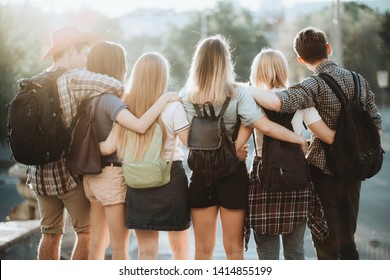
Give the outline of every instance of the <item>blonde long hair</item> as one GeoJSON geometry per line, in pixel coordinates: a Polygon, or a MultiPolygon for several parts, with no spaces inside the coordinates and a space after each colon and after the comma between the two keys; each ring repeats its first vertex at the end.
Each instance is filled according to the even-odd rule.
{"type": "MultiPolygon", "coordinates": [[[[168,85],[170,68],[169,63],[163,55],[155,52],[149,52],[140,56],[133,67],[129,83],[129,90],[124,99],[124,103],[127,105],[130,112],[139,118],[149,109],[166,90],[168,85]]],[[[154,130],[157,124],[161,127],[163,134],[163,143],[165,142],[166,134],[164,125],[159,117],[150,127],[145,134],[141,134],[131,131],[124,127],[119,127],[118,150],[118,155],[123,160],[127,139],[132,133],[136,137],[135,156],[134,160],[141,160],[151,142],[154,130]]]]}
{"type": "Polygon", "coordinates": [[[288,68],[287,61],[283,53],[277,50],[269,49],[262,49],[260,53],[255,57],[252,63],[251,68],[250,80],[252,85],[256,87],[261,87],[266,89],[283,88],[287,88],[288,84],[288,68]]]}
{"type": "Polygon", "coordinates": [[[187,84],[190,95],[190,100],[192,103],[201,104],[207,101],[209,101],[214,104],[222,104],[227,96],[233,96],[235,92],[234,86],[235,78],[234,68],[231,59],[230,48],[228,42],[222,35],[218,34],[206,38],[198,42],[195,52],[193,56],[187,84]]]}

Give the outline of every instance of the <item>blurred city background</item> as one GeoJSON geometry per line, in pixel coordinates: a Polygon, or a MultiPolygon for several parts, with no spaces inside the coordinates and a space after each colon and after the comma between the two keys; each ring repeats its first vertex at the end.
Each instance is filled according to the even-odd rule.
{"type": "MultiPolygon", "coordinates": [[[[376,95],[376,101],[384,121],[383,147],[386,152],[384,166],[379,174],[363,183],[358,227],[356,237],[362,259],[390,259],[390,175],[388,171],[390,164],[390,122],[388,72],[390,68],[390,1],[386,0],[347,1],[331,0],[278,0],[168,1],[123,1],[119,0],[99,1],[0,0],[0,259],[36,259],[36,248],[39,237],[37,210],[33,195],[24,185],[25,167],[17,164],[12,160],[6,139],[7,131],[7,105],[17,92],[17,79],[34,75],[50,65],[40,59],[49,47],[51,30],[69,24],[77,24],[83,29],[94,31],[102,35],[105,39],[122,44],[126,48],[129,70],[138,56],[147,51],[157,51],[163,53],[172,65],[170,90],[179,91],[185,83],[195,45],[204,36],[220,33],[231,40],[233,58],[238,82],[248,82],[251,61],[262,48],[271,47],[283,51],[289,60],[290,83],[294,83],[311,74],[306,68],[299,65],[292,47],[293,38],[300,29],[309,25],[324,29],[333,48],[332,59],[342,66],[360,73],[365,76],[376,95]]],[[[162,233],[159,258],[171,258],[166,236],[162,233]]],[[[304,241],[307,259],[316,259],[308,230],[304,241]]],[[[225,259],[219,231],[215,259],[225,259]]],[[[257,259],[253,239],[244,258],[257,259]]],[[[74,238],[69,231],[64,240],[64,258],[70,257],[67,239],[74,238]]],[[[129,249],[134,259],[136,255],[136,236],[132,235],[129,249]]],[[[251,164],[250,156],[247,161],[248,168],[251,164]]],[[[190,243],[193,249],[193,238],[190,243]]]]}

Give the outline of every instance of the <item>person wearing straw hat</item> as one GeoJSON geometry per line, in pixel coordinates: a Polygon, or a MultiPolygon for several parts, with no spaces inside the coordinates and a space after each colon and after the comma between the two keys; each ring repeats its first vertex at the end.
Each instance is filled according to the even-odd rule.
{"type": "MultiPolygon", "coordinates": [[[[38,248],[37,258],[41,260],[54,259],[61,259],[61,242],[64,231],[64,223],[65,211],[69,214],[76,236],[71,257],[73,259],[87,259],[90,245],[90,204],[85,195],[81,179],[76,175],[70,173],[66,167],[64,152],[60,159],[43,165],[32,165],[28,167],[28,176],[27,183],[35,192],[39,207],[41,222],[41,230],[42,236],[38,248]]],[[[92,44],[101,40],[100,35],[80,30],[78,26],[72,25],[58,28],[52,32],[52,45],[42,59],[53,61],[52,65],[44,71],[53,71],[59,68],[65,68],[65,72],[57,80],[59,100],[63,113],[63,120],[66,127],[70,127],[72,120],[75,116],[82,100],[105,93],[120,95],[123,91],[123,82],[107,76],[86,71],[84,67],[92,44]]]]}
{"type": "MultiPolygon", "coordinates": [[[[36,193],[41,219],[41,228],[42,236],[38,248],[38,259],[59,259],[61,255],[61,242],[64,229],[64,220],[65,210],[69,214],[76,237],[72,252],[71,259],[87,259],[89,254],[91,237],[90,204],[85,195],[81,177],[73,174],[67,169],[64,153],[59,160],[43,165],[33,165],[28,167],[28,184],[36,193]]],[[[124,90],[124,83],[107,75],[95,73],[85,70],[88,55],[92,45],[102,40],[99,35],[81,30],[75,24],[54,30],[52,34],[52,45],[42,59],[47,60],[53,60],[52,64],[46,71],[54,71],[60,68],[65,68],[65,72],[58,78],[57,82],[60,105],[62,109],[65,126],[69,128],[78,111],[82,101],[103,94],[112,94],[120,97],[124,90]]],[[[165,92],[144,116],[137,118],[127,110],[123,110],[118,115],[117,122],[140,133],[144,132],[153,122],[164,108],[167,102],[176,101],[180,98],[176,92],[165,92]]]]}

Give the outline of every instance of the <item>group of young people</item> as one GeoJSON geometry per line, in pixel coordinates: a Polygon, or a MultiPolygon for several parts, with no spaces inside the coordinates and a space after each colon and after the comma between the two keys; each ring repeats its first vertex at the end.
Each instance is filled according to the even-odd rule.
{"type": "MultiPolygon", "coordinates": [[[[76,236],[72,259],[104,259],[106,250],[110,245],[113,259],[128,259],[128,244],[131,230],[135,230],[139,259],[157,259],[159,231],[167,231],[173,259],[191,259],[193,254],[189,251],[190,229],[192,225],[195,241],[194,259],[212,259],[217,237],[217,222],[219,216],[222,226],[222,239],[227,259],[244,260],[244,233],[253,230],[259,259],[280,259],[280,237],[282,236],[284,259],[304,259],[303,243],[306,223],[311,230],[318,259],[358,259],[354,235],[356,228],[361,181],[343,181],[333,176],[327,166],[321,141],[332,144],[340,105],[331,90],[315,75],[324,72],[331,74],[341,85],[350,98],[353,94],[353,76],[328,58],[332,50],[323,31],[309,27],[298,32],[293,45],[300,62],[316,74],[290,87],[288,87],[287,60],[279,50],[262,49],[252,62],[249,85],[236,82],[229,43],[222,35],[214,35],[201,39],[195,49],[186,84],[178,94],[168,91],[170,64],[162,53],[148,52],[139,57],[130,72],[130,78],[126,82],[127,68],[125,49],[119,44],[103,41],[90,48],[90,44],[100,39],[95,34],[81,31],[77,26],[68,26],[54,31],[52,35],[53,45],[45,57],[54,61],[48,72],[60,67],[68,69],[57,81],[64,122],[69,126],[79,110],[82,101],[94,102],[99,98],[95,112],[96,124],[104,168],[101,174],[80,177],[67,171],[65,156],[50,164],[28,167],[28,182],[37,195],[41,219],[42,236],[38,250],[38,259],[59,259],[65,209],[69,214],[76,236]],[[193,104],[211,102],[218,114],[227,96],[231,98],[223,117],[228,134],[231,138],[238,117],[242,123],[235,144],[240,163],[236,170],[228,176],[209,179],[194,170],[188,179],[182,164],[184,156],[182,145],[187,146],[187,137],[191,120],[196,114],[193,104]],[[313,181],[307,188],[289,192],[268,192],[262,188],[254,173],[260,160],[263,135],[300,145],[308,160],[313,181]],[[137,143],[135,149],[136,157],[142,158],[150,144],[155,127],[161,128],[164,137],[161,156],[166,162],[173,160],[170,183],[160,187],[147,189],[135,189],[126,185],[121,166],[127,148],[126,144],[129,137],[135,137],[137,143]],[[295,133],[269,120],[261,107],[277,111],[295,113],[292,123],[295,133]],[[249,175],[245,162],[248,153],[246,143],[255,129],[257,148],[249,175]],[[304,121],[312,133],[311,143],[308,150],[306,139],[301,135],[304,121]],[[315,201],[319,207],[315,214],[311,208],[315,201]]],[[[362,76],[362,101],[381,131],[381,118],[374,103],[374,94],[362,76]]]]}

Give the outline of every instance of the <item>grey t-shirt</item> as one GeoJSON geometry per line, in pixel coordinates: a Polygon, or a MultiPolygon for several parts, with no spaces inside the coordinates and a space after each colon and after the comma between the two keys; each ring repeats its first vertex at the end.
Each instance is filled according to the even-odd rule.
{"type": "MultiPolygon", "coordinates": [[[[231,99],[223,117],[227,133],[231,138],[237,121],[237,115],[238,115],[243,125],[247,126],[253,123],[265,114],[263,111],[256,103],[251,95],[247,91],[243,86],[237,86],[235,94],[231,99]]],[[[179,93],[183,100],[183,105],[185,109],[188,119],[191,123],[192,118],[196,115],[195,109],[193,107],[192,103],[189,102],[189,94],[188,90],[185,86],[179,93]]],[[[220,112],[222,105],[214,106],[216,116],[220,112]]]]}
{"type": "MultiPolygon", "coordinates": [[[[128,108],[116,95],[110,94],[103,94],[100,99],[96,107],[95,112],[95,124],[98,141],[103,141],[107,138],[118,115],[120,111],[128,108]]],[[[102,157],[102,162],[118,162],[119,160],[117,156],[116,152],[110,155],[102,157]]]]}

